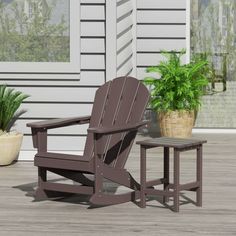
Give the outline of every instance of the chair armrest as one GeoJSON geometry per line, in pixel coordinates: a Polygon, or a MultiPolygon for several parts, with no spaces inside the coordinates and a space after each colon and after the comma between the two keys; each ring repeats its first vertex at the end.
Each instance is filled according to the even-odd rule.
{"type": "Polygon", "coordinates": [[[90,116],[85,116],[83,117],[79,117],[63,118],[53,119],[45,121],[35,122],[31,123],[27,123],[27,127],[30,127],[34,129],[50,129],[62,127],[74,125],[78,124],[82,124],[89,123],[90,119],[90,116]]]}
{"type": "Polygon", "coordinates": [[[127,131],[131,131],[136,130],[141,127],[149,123],[151,121],[142,121],[135,124],[128,124],[124,126],[114,127],[115,126],[109,127],[93,127],[88,129],[88,132],[92,133],[101,134],[107,134],[105,135],[119,133],[127,131]]]}

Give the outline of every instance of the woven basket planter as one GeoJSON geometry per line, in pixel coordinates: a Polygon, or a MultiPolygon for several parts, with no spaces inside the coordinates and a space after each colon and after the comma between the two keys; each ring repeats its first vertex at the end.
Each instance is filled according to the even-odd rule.
{"type": "Polygon", "coordinates": [[[195,118],[195,114],[194,111],[190,111],[180,110],[182,111],[177,111],[159,112],[158,115],[158,120],[159,120],[161,136],[173,137],[182,138],[186,138],[191,137],[192,133],[192,129],[194,125],[195,118]]]}
{"type": "Polygon", "coordinates": [[[17,157],[19,153],[21,147],[23,136],[24,135],[19,133],[15,135],[6,135],[0,136],[0,166],[3,165],[10,165],[17,157]]]}

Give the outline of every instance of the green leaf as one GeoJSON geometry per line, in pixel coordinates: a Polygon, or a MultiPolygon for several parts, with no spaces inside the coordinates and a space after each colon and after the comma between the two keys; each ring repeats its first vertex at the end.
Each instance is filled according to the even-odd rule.
{"type": "Polygon", "coordinates": [[[18,91],[13,90],[15,89],[9,88],[5,85],[0,85],[0,130],[6,131],[15,114],[15,113],[25,99],[29,97],[29,96],[19,91],[18,91]]]}

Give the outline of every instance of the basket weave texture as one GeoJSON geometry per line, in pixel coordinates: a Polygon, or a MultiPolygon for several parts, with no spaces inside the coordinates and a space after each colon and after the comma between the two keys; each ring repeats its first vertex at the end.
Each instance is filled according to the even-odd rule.
{"type": "Polygon", "coordinates": [[[178,111],[158,112],[158,117],[160,128],[161,136],[173,137],[182,138],[187,138],[192,136],[192,129],[194,125],[195,118],[195,114],[194,111],[193,111],[182,110],[178,111]]]}

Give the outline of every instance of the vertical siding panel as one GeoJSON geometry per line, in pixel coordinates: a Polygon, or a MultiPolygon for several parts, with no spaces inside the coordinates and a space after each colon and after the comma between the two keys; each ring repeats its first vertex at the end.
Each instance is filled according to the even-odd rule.
{"type": "Polygon", "coordinates": [[[116,18],[117,20],[116,1],[114,0],[112,1],[106,1],[106,49],[106,81],[108,81],[116,77],[116,67],[117,61],[116,52],[117,42],[116,35],[117,29],[116,18]]]}
{"type": "Polygon", "coordinates": [[[117,44],[116,51],[117,63],[116,70],[117,76],[123,76],[132,74],[134,69],[134,59],[135,55],[134,50],[134,41],[135,43],[134,34],[134,24],[135,26],[134,18],[134,1],[132,0],[117,0],[117,16],[116,20],[117,26],[117,44]]]}

